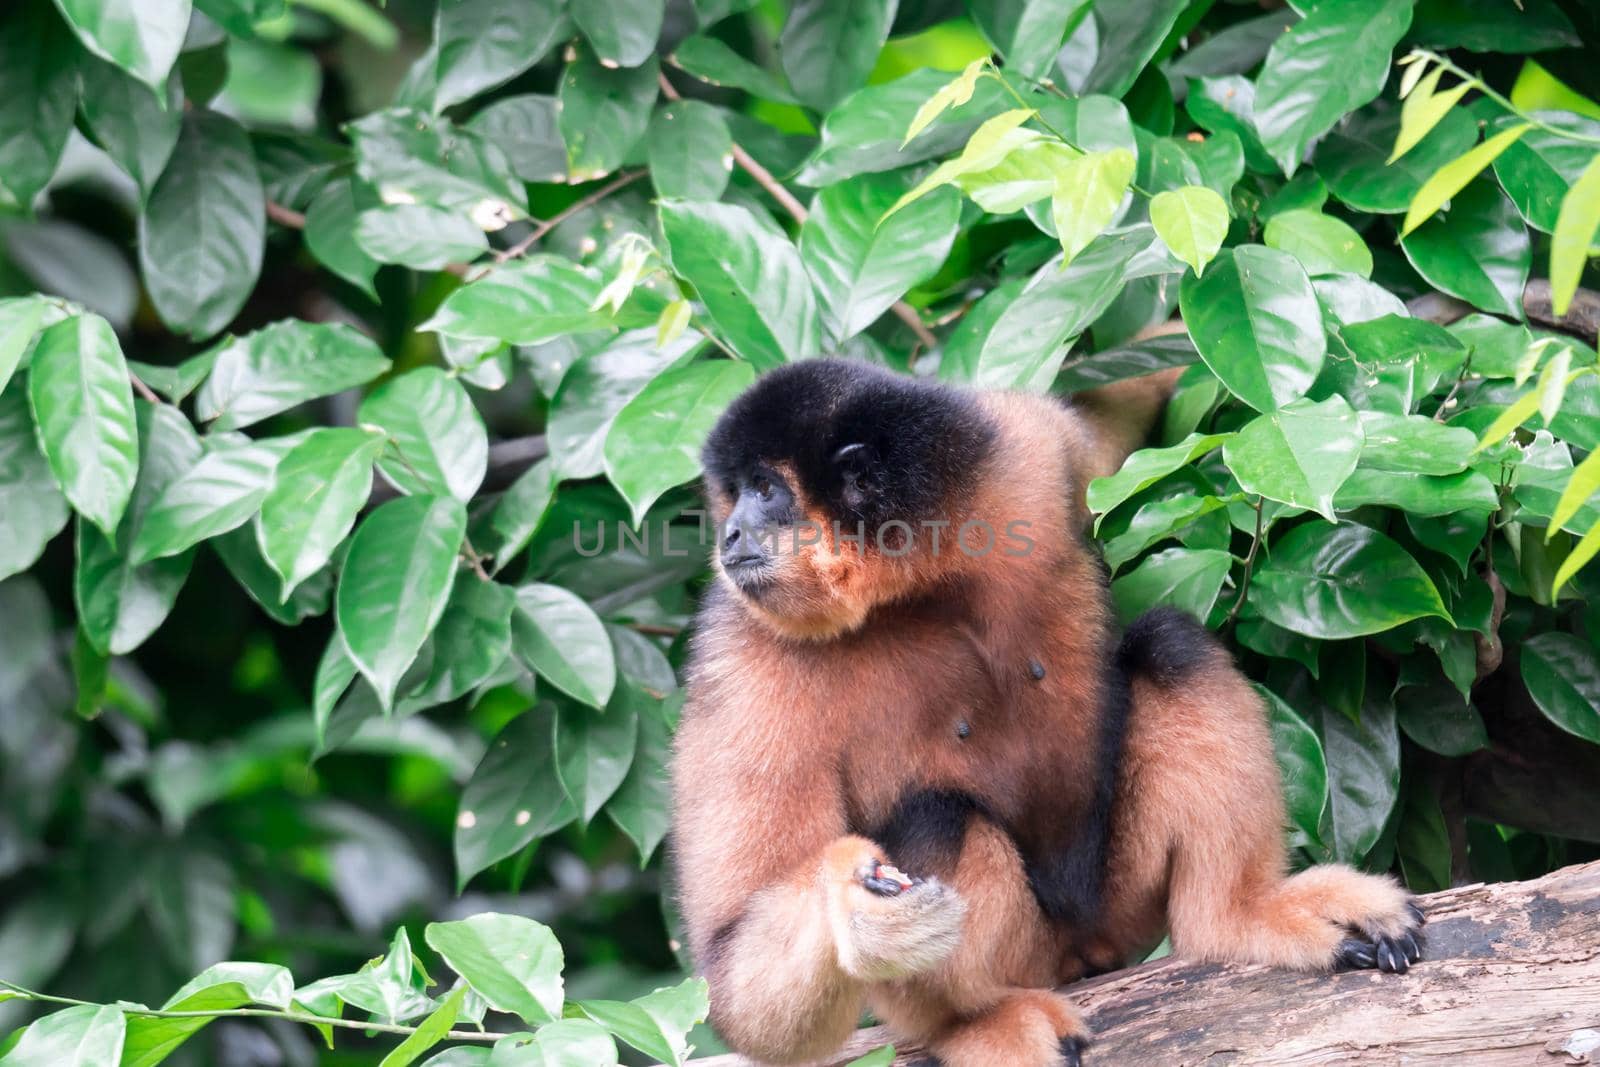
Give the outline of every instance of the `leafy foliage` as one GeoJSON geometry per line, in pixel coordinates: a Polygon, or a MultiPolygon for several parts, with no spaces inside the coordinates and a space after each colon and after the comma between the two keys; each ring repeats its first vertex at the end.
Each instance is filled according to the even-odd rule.
{"type": "Polygon", "coordinates": [[[1119,613],[1176,603],[1223,634],[1268,705],[1296,855],[1398,871],[1414,888],[1527,874],[1594,852],[1600,709],[1600,391],[1591,260],[1600,223],[1600,26],[1577,0],[1512,5],[1352,0],[1275,9],[1205,0],[389,0],[14,0],[0,16],[0,896],[0,1064],[261,1062],[260,1055],[341,1064],[603,1064],[640,1056],[675,1064],[709,1044],[704,986],[685,980],[659,860],[684,634],[706,571],[697,450],[719,412],[760,371],[829,353],[974,386],[1066,393],[1170,368],[1180,377],[1157,439],[1087,491],[1119,613]],[[1575,811],[1517,791],[1530,769],[1575,811]],[[244,1010],[310,1024],[250,1030],[244,1010]]]}

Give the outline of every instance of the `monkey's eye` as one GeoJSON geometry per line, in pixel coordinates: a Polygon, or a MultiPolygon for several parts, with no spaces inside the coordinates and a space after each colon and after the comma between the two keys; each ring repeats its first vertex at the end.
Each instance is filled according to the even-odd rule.
{"type": "Polygon", "coordinates": [[[764,474],[757,473],[752,480],[752,487],[762,500],[770,500],[773,490],[773,482],[764,474]]]}

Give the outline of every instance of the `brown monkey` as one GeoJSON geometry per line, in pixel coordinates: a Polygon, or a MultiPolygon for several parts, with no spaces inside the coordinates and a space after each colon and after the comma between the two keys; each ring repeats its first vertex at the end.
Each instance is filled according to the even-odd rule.
{"type": "Polygon", "coordinates": [[[925,1041],[945,1067],[1040,1067],[1078,1063],[1089,1032],[1057,983],[1133,959],[1170,932],[1176,952],[1201,959],[1251,961],[1309,970],[1358,965],[1402,972],[1418,958],[1420,913],[1394,881],[1328,865],[1287,877],[1280,786],[1263,707],[1222,647],[1190,616],[1158,609],[1116,634],[1103,565],[1086,540],[1085,482],[1116,467],[1137,439],[1106,434],[1111,408],[1148,428],[1171,380],[1121,383],[1077,407],[1030,395],[965,392],[843,360],[815,360],[769,372],[729,408],[705,446],[706,484],[720,533],[717,575],[697,622],[675,767],[675,845],[690,948],[711,985],[712,1018],[730,1046],[761,1062],[802,1064],[835,1051],[868,1005],[898,1036],[925,1041]]]}

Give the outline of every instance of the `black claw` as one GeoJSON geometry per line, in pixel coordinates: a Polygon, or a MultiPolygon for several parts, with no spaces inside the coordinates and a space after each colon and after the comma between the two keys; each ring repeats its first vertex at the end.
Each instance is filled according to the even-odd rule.
{"type": "Polygon", "coordinates": [[[894,879],[881,878],[873,876],[868,876],[863,879],[862,884],[867,890],[881,896],[888,897],[898,896],[907,888],[894,879]]]}
{"type": "Polygon", "coordinates": [[[1399,939],[1399,943],[1403,950],[1407,963],[1417,963],[1421,958],[1421,940],[1418,935],[1408,932],[1399,939]]]}
{"type": "Polygon", "coordinates": [[[1425,914],[1418,904],[1414,901],[1408,901],[1406,906],[1417,925],[1421,925],[1426,923],[1427,919],[1425,914]]]}
{"type": "Polygon", "coordinates": [[[1345,938],[1338,946],[1335,957],[1335,969],[1340,970],[1370,969],[1379,965],[1375,946],[1371,943],[1353,938],[1345,938]]]}
{"type": "Polygon", "coordinates": [[[1065,1067],[1082,1067],[1083,1059],[1083,1054],[1090,1044],[1088,1039],[1078,1036],[1068,1036],[1060,1039],[1060,1049],[1065,1067]]]}

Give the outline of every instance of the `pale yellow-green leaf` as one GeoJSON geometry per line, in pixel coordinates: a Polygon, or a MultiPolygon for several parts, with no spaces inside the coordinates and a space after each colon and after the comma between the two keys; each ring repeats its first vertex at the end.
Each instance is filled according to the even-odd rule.
{"type": "Polygon", "coordinates": [[[637,234],[628,234],[622,241],[622,259],[617,275],[602,289],[588,309],[592,313],[609,306],[613,315],[618,314],[638,283],[653,250],[649,242],[637,234]]]}
{"type": "Polygon", "coordinates": [[[1398,92],[1399,98],[1403,100],[1407,98],[1423,75],[1427,73],[1430,63],[1426,57],[1413,53],[1398,61],[1398,65],[1407,68],[1401,80],[1398,92]]]}
{"type": "Polygon", "coordinates": [[[886,218],[937,187],[950,183],[962,175],[986,170],[996,165],[1015,149],[1042,139],[1036,132],[1018,128],[1036,113],[1030,109],[1015,109],[997,115],[983,123],[973,134],[958,157],[940,164],[935,170],[899,199],[885,214],[886,218]]]}
{"type": "Polygon", "coordinates": [[[1463,82],[1442,92],[1435,93],[1443,68],[1436,68],[1424,78],[1405,99],[1402,108],[1400,126],[1394,148],[1388,160],[1392,164],[1421,141],[1472,86],[1470,82],[1463,82]]]}
{"type": "Polygon", "coordinates": [[[1564,196],[1552,236],[1550,273],[1553,309],[1557,315],[1565,315],[1576,290],[1597,229],[1600,225],[1600,154],[1597,154],[1564,196]]]}
{"type": "Polygon", "coordinates": [[[1052,216],[1064,252],[1063,267],[1109,227],[1133,177],[1136,164],[1133,154],[1124,148],[1085,155],[1067,162],[1058,173],[1052,201],[1052,216]]]}
{"type": "Polygon", "coordinates": [[[964,105],[971,99],[977,83],[989,61],[986,55],[971,62],[961,74],[941,88],[919,108],[908,128],[901,146],[903,148],[942,113],[946,110],[964,105]]]}
{"type": "Polygon", "coordinates": [[[1564,489],[1552,514],[1547,532],[1547,540],[1553,537],[1600,489],[1600,450],[1596,450],[1575,467],[1567,485],[1564,489]]]}
{"type": "Polygon", "coordinates": [[[1057,174],[1066,163],[1083,153],[1059,141],[1042,138],[1014,150],[993,167],[983,171],[959,176],[954,183],[985,211],[995,214],[1008,214],[1053,194],[1057,174]]]}
{"type": "MultiPolygon", "coordinates": [[[[1553,603],[1564,584],[1569,580],[1600,551],[1600,521],[1597,521],[1573,547],[1566,558],[1558,568],[1552,583],[1551,600],[1553,603]]],[[[1556,527],[1552,523],[1552,531],[1556,527]]]]}
{"type": "Polygon", "coordinates": [[[689,324],[692,310],[688,300],[679,299],[674,301],[664,308],[658,320],[657,331],[657,349],[664,349],[681,336],[689,324]]]}
{"type": "Polygon", "coordinates": [[[1514,370],[1514,384],[1519,388],[1526,383],[1536,369],[1546,350],[1558,343],[1553,338],[1543,337],[1531,342],[1519,358],[1514,370]]]}
{"type": "MultiPolygon", "coordinates": [[[[1474,449],[1474,453],[1484,450],[1503,440],[1539,410],[1543,388],[1536,386],[1511,404],[1495,419],[1483,433],[1474,449]]],[[[1578,376],[1588,372],[1587,368],[1581,368],[1565,376],[1562,389],[1578,376]]]]}
{"type": "Polygon", "coordinates": [[[1553,421],[1564,398],[1571,361],[1571,349],[1563,348],[1545,366],[1541,372],[1537,388],[1540,399],[1539,410],[1547,426],[1553,421]]]}
{"type": "Polygon", "coordinates": [[[1200,274],[1208,262],[1216,255],[1227,232],[1229,221],[1229,212],[1225,201],[1212,189],[1202,186],[1187,186],[1182,188],[1158,193],[1150,202],[1150,218],[1156,233],[1174,254],[1200,274]]]}
{"type": "Polygon", "coordinates": [[[1500,132],[1438,170],[1426,181],[1413,198],[1404,220],[1401,236],[1406,236],[1429,218],[1491,163],[1507,148],[1533,127],[1525,123],[1500,132]]]}

